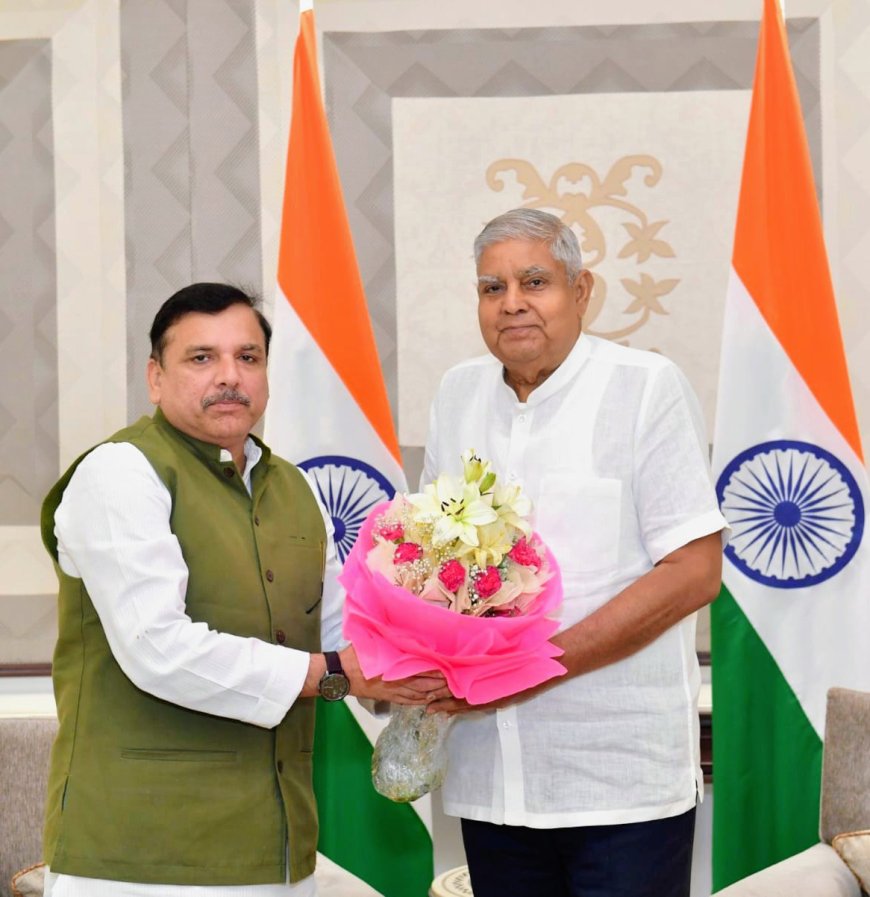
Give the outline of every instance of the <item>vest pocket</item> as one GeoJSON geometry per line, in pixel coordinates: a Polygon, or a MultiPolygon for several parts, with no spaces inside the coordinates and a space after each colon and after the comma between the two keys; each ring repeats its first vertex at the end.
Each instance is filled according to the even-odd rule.
{"type": "Polygon", "coordinates": [[[122,759],[130,760],[167,762],[197,762],[220,763],[236,763],[238,758],[236,751],[204,750],[178,749],[122,749],[120,755],[122,759]]]}

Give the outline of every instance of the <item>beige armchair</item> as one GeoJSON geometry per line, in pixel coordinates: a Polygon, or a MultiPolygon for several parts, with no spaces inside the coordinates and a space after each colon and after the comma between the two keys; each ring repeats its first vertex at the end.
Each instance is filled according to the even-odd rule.
{"type": "Polygon", "coordinates": [[[833,688],[828,693],[823,760],[819,843],[800,853],[717,892],[716,897],[859,897],[863,893],[856,877],[831,844],[837,834],[870,829],[870,693],[833,688]]]}

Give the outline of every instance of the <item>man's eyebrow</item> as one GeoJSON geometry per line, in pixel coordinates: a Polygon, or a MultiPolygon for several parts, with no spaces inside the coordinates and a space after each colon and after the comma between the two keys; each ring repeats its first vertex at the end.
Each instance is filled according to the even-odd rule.
{"type": "MultiPolygon", "coordinates": [[[[191,345],[185,348],[185,353],[189,355],[191,354],[208,353],[215,351],[215,346],[204,344],[202,345],[191,345]]],[[[250,343],[239,346],[237,351],[246,352],[250,352],[255,351],[260,352],[264,352],[264,348],[262,344],[254,343],[250,343]]]]}
{"type": "Polygon", "coordinates": [[[551,270],[543,266],[534,265],[522,270],[518,274],[519,278],[523,278],[543,274],[552,274],[551,270]]]}
{"type": "Polygon", "coordinates": [[[480,275],[478,278],[478,284],[498,284],[502,282],[501,278],[493,275],[480,275]]]}

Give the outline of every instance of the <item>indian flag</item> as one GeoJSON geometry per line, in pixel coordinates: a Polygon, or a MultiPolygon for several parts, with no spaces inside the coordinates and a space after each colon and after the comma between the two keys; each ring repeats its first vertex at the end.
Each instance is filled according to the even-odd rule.
{"type": "MultiPolygon", "coordinates": [[[[303,467],[313,479],[335,523],[337,551],[344,560],[369,509],[406,487],[396,438],[350,232],[322,100],[317,67],[314,14],[310,3],[303,2],[294,60],[293,106],[287,162],[270,369],[271,400],[264,433],[274,451],[303,467]]],[[[425,799],[420,807],[394,804],[376,793],[371,783],[372,740],[381,726],[353,700],[331,704],[319,702],[315,750],[315,780],[320,816],[320,851],[388,897],[415,897],[427,893],[433,870],[430,807],[425,799]]]]}
{"type": "Polygon", "coordinates": [[[714,770],[713,878],[715,890],[818,842],[820,769],[827,689],[833,686],[870,690],[870,572],[865,524],[868,484],[823,238],[810,161],[782,18],[776,0],[764,3],[725,317],[713,462],[719,499],[734,532],[725,551],[722,594],[712,607],[714,770]]]}

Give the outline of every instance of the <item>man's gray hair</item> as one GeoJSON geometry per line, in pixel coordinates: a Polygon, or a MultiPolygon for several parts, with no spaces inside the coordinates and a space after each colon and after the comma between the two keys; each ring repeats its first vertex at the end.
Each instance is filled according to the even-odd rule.
{"type": "Polygon", "coordinates": [[[582,269],[582,259],[578,240],[572,229],[550,213],[530,208],[517,208],[504,213],[493,219],[486,225],[474,242],[474,262],[479,263],[482,253],[492,245],[513,239],[538,241],[547,245],[554,260],[562,262],[565,267],[569,283],[573,282],[582,269]]]}

